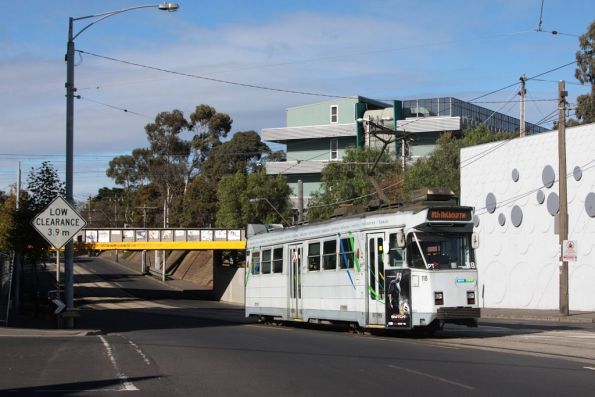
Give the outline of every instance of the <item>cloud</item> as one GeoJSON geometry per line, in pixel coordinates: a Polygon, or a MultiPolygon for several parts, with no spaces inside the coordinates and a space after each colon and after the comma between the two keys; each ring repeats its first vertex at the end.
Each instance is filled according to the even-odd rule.
{"type": "MultiPolygon", "coordinates": [[[[526,71],[509,61],[515,59],[530,60],[537,71],[554,65],[542,65],[537,61],[546,48],[560,56],[561,48],[548,42],[532,42],[529,48],[522,48],[525,37],[481,39],[495,31],[504,32],[497,22],[491,23],[485,9],[472,2],[466,2],[480,17],[470,20],[469,14],[448,3],[415,4],[378,1],[369,3],[363,15],[349,15],[345,12],[300,12],[280,14],[273,18],[236,22],[231,20],[216,26],[201,24],[190,19],[149,17],[151,27],[132,37],[116,22],[77,42],[77,48],[124,60],[200,76],[275,88],[336,95],[363,95],[382,99],[410,97],[421,94],[461,96],[508,84],[526,71]],[[468,27],[471,23],[478,27],[477,33],[470,37],[468,27]],[[488,62],[502,65],[490,72],[488,62]]],[[[75,175],[75,193],[95,193],[91,186],[106,179],[102,176],[110,155],[128,153],[134,148],[146,145],[144,127],[158,112],[179,109],[189,114],[197,104],[206,103],[230,114],[234,121],[234,131],[279,127],[285,125],[285,108],[327,98],[263,90],[174,75],[84,55],[77,57],[75,82],[83,99],[75,100],[75,166],[83,172],[75,175]],[[80,156],[101,155],[95,162],[80,156]]],[[[2,111],[0,130],[6,152],[24,155],[65,153],[65,106],[64,19],[60,21],[55,48],[47,48],[37,56],[35,51],[0,57],[0,107],[2,111]]],[[[497,3],[502,7],[530,7],[525,3],[518,6],[511,0],[497,3]]],[[[507,14],[493,11],[494,21],[502,21],[507,14]]],[[[9,181],[0,177],[0,189],[9,181]]],[[[8,49],[18,48],[11,40],[8,49]]],[[[30,49],[41,45],[28,43],[30,49]]]]}

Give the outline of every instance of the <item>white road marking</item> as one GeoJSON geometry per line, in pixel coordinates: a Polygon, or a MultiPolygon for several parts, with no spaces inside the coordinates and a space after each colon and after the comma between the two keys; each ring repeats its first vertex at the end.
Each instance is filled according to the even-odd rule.
{"type": "Polygon", "coordinates": [[[146,364],[147,365],[151,365],[151,362],[139,346],[131,340],[128,339],[123,337],[124,339],[128,340],[128,342],[135,350],[141,357],[146,364]]]}
{"type": "Polygon", "coordinates": [[[106,350],[109,359],[112,365],[116,372],[117,376],[121,380],[122,386],[121,391],[137,391],[139,390],[129,379],[126,375],[121,372],[118,365],[113,352],[112,348],[106,338],[101,335],[98,336],[102,342],[106,350]]]}
{"type": "Polygon", "coordinates": [[[587,366],[583,367],[583,368],[595,371],[595,367],[590,367],[587,366]]]}
{"type": "Polygon", "coordinates": [[[474,390],[475,388],[471,386],[457,382],[453,381],[426,373],[409,369],[407,368],[400,367],[393,365],[389,365],[389,367],[396,369],[402,370],[407,372],[422,376],[446,383],[456,386],[464,388],[468,390],[474,390]]]}

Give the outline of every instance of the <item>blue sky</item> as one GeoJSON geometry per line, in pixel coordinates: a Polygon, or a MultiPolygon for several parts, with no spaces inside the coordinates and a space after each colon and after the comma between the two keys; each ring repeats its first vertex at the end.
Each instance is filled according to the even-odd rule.
{"type": "MultiPolygon", "coordinates": [[[[181,0],[178,13],[166,13],[151,9],[136,10],[98,22],[76,39],[76,49],[193,75],[277,88],[346,96],[359,95],[380,99],[452,96],[468,100],[516,82],[522,73],[530,77],[573,61],[578,47],[578,35],[584,33],[595,15],[595,3],[591,0],[544,1],[542,29],[565,34],[536,33],[542,0],[408,1],[395,0],[241,1],[219,0],[215,2],[181,0]]],[[[197,104],[205,103],[230,114],[234,121],[233,131],[257,130],[285,125],[285,108],[318,101],[326,98],[260,90],[163,73],[85,55],[76,59],[75,82],[83,99],[75,100],[75,198],[82,199],[97,192],[98,187],[112,186],[105,173],[109,159],[146,145],[144,127],[158,112],[179,109],[188,115],[197,104]]],[[[21,160],[24,177],[43,160],[52,161],[63,177],[65,137],[65,53],[68,19],[145,4],[137,1],[55,0],[14,2],[0,16],[0,133],[3,142],[0,151],[0,190],[7,191],[15,181],[17,164],[21,160]]],[[[570,102],[589,89],[576,84],[573,65],[548,74],[528,82],[528,121],[536,122],[554,110],[558,79],[566,79],[570,102]]],[[[478,101],[510,101],[519,87],[512,87],[478,101]]],[[[518,116],[518,104],[478,103],[483,106],[518,116]]],[[[86,25],[84,20],[76,22],[77,31],[86,25]]]]}

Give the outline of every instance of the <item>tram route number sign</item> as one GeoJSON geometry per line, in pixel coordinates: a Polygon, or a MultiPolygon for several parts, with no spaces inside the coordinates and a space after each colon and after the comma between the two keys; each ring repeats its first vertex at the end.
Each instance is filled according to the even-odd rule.
{"type": "Polygon", "coordinates": [[[563,241],[563,245],[562,260],[565,261],[577,261],[577,245],[576,241],[572,240],[565,240],[563,241]]]}
{"type": "Polygon", "coordinates": [[[33,219],[31,223],[35,230],[47,240],[57,251],[70,241],[81,229],[85,227],[86,222],[76,210],[61,196],[57,196],[46,208],[33,219]]]}

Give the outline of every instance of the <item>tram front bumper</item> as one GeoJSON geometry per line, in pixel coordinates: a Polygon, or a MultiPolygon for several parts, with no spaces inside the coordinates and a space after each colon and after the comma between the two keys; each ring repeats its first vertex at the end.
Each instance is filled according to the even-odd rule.
{"type": "Polygon", "coordinates": [[[470,307],[442,307],[437,309],[437,319],[443,322],[459,324],[471,326],[477,326],[477,321],[481,316],[481,312],[480,308],[470,307]]]}

